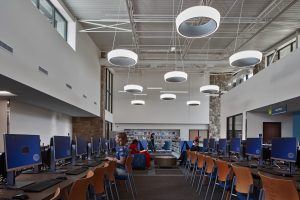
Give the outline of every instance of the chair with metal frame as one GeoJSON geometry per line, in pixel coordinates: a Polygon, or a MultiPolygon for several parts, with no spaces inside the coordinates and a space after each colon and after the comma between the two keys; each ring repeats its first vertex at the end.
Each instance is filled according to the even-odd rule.
{"type": "Polygon", "coordinates": [[[114,200],[114,196],[112,188],[112,186],[114,186],[117,197],[118,200],[119,200],[119,195],[117,186],[116,177],[115,179],[116,168],[117,162],[115,161],[109,161],[108,164],[106,172],[106,177],[108,181],[108,185],[111,196],[113,200],[114,200]]]}
{"type": "Polygon", "coordinates": [[[196,192],[198,191],[200,186],[201,180],[203,176],[203,174],[205,167],[205,155],[201,153],[197,153],[197,162],[196,171],[192,185],[193,185],[194,182],[196,178],[196,174],[198,173],[199,174],[199,178],[197,187],[196,192]]]}
{"type": "Polygon", "coordinates": [[[58,187],[56,190],[56,191],[54,195],[50,200],[59,200],[61,197],[61,189],[58,187]]]}
{"type": "Polygon", "coordinates": [[[94,192],[96,199],[103,199],[105,197],[107,200],[108,198],[107,189],[105,185],[105,176],[107,173],[108,168],[109,164],[107,163],[105,163],[103,167],[99,167],[94,170],[94,192]]]}
{"type": "Polygon", "coordinates": [[[217,172],[217,177],[216,177],[212,193],[210,199],[212,200],[214,195],[216,185],[221,187],[223,190],[221,200],[223,200],[224,195],[226,190],[228,190],[230,187],[230,185],[231,169],[229,165],[226,161],[220,160],[216,160],[217,172]]]}
{"type": "Polygon", "coordinates": [[[205,200],[207,197],[207,196],[210,186],[212,178],[213,180],[216,176],[215,169],[215,164],[213,158],[209,156],[205,156],[205,169],[204,171],[202,180],[201,185],[199,192],[199,196],[201,194],[202,188],[204,184],[205,180],[205,177],[209,178],[209,180],[205,196],[205,200]]]}
{"type": "Polygon", "coordinates": [[[190,153],[191,161],[190,159],[190,164],[188,168],[189,171],[187,172],[189,173],[188,178],[189,182],[192,184],[194,176],[196,171],[197,161],[197,155],[196,153],[198,152],[194,151],[191,151],[190,153]]]}
{"type": "Polygon", "coordinates": [[[71,188],[70,192],[68,196],[68,200],[86,200],[87,198],[87,196],[88,186],[93,183],[94,172],[90,170],[87,174],[85,178],[78,179],[76,182],[74,182],[71,188]]]}
{"type": "Polygon", "coordinates": [[[239,166],[234,164],[231,164],[234,175],[231,187],[230,198],[230,200],[233,195],[238,197],[238,199],[245,199],[249,200],[251,198],[250,195],[253,194],[253,190],[254,184],[253,179],[250,168],[246,167],[239,166]],[[234,189],[236,192],[236,194],[233,194],[234,189]]]}
{"type": "Polygon", "coordinates": [[[298,193],[296,184],[294,180],[290,179],[278,178],[271,175],[267,175],[266,173],[262,173],[260,172],[258,173],[261,178],[262,182],[262,188],[260,196],[260,199],[269,200],[280,200],[284,199],[295,200],[299,200],[299,195],[298,193]]]}
{"type": "Polygon", "coordinates": [[[189,170],[190,163],[191,159],[191,158],[190,154],[191,156],[191,151],[190,150],[186,150],[186,160],[184,168],[184,171],[185,179],[188,180],[189,170]]]}

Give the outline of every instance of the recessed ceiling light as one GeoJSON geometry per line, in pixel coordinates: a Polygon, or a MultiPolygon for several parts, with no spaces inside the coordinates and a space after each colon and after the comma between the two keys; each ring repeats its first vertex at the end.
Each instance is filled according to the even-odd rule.
{"type": "Polygon", "coordinates": [[[262,59],[262,54],[260,51],[254,50],[247,50],[245,51],[241,51],[236,53],[231,56],[230,55],[229,61],[231,66],[236,67],[247,67],[256,65],[260,63],[262,59]]]}
{"type": "Polygon", "coordinates": [[[147,96],[147,94],[143,93],[139,94],[141,93],[137,93],[132,95],[139,96],[147,96]]]}
{"type": "Polygon", "coordinates": [[[125,49],[116,49],[109,51],[107,55],[108,61],[109,63],[115,66],[126,67],[134,66],[137,62],[138,58],[138,56],[135,52],[125,49]]]}
{"type": "Polygon", "coordinates": [[[192,100],[191,101],[187,101],[187,105],[190,106],[199,106],[200,105],[200,101],[192,100]]]}
{"type": "Polygon", "coordinates": [[[143,100],[132,100],[131,103],[133,105],[145,105],[145,101],[143,100]]]}
{"type": "Polygon", "coordinates": [[[134,93],[143,92],[143,87],[139,85],[133,84],[129,84],[124,86],[124,91],[131,93],[134,93]]]}
{"type": "Polygon", "coordinates": [[[186,81],[188,77],[187,73],[186,73],[182,71],[169,71],[171,72],[167,72],[164,76],[164,80],[167,82],[173,82],[177,83],[186,81]]]}
{"type": "Polygon", "coordinates": [[[16,94],[10,93],[12,92],[4,91],[0,91],[0,96],[16,96],[16,94]]]}
{"type": "Polygon", "coordinates": [[[163,88],[161,87],[147,87],[148,90],[161,90],[163,88]]]}
{"type": "Polygon", "coordinates": [[[207,94],[214,94],[218,93],[220,89],[219,90],[219,86],[215,85],[204,85],[206,86],[201,86],[200,88],[200,92],[207,94]]]}
{"type": "Polygon", "coordinates": [[[174,94],[161,94],[160,97],[161,100],[167,100],[167,101],[176,99],[176,95],[174,94]]]}
{"type": "Polygon", "coordinates": [[[187,91],[160,91],[160,93],[172,93],[185,94],[189,92],[187,91]]]}
{"type": "Polygon", "coordinates": [[[123,90],[119,90],[118,93],[125,93],[127,92],[123,90]]]}

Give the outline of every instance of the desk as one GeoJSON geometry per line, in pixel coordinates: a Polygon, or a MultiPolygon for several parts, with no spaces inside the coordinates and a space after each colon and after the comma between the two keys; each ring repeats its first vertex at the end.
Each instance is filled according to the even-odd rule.
{"type": "MultiPolygon", "coordinates": [[[[41,181],[49,179],[55,179],[56,177],[65,176],[67,177],[67,180],[65,180],[41,192],[37,193],[24,193],[28,195],[30,200],[43,200],[50,199],[53,195],[58,187],[60,187],[62,191],[63,194],[65,194],[75,181],[81,178],[86,176],[88,170],[78,175],[71,175],[59,174],[49,173],[29,174],[23,174],[19,175],[16,179],[16,181],[35,181],[33,182],[41,181]]],[[[15,195],[23,192],[22,190],[18,190],[0,189],[0,197],[9,198],[11,198],[15,195]]],[[[90,167],[89,170],[93,170],[104,165],[104,163],[101,164],[95,167],[90,167]]],[[[68,169],[77,168],[73,166],[72,166],[68,166],[68,169]]]]}

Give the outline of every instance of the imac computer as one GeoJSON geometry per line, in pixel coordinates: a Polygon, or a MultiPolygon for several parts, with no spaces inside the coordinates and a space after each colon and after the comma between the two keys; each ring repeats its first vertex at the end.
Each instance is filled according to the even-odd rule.
{"type": "Polygon", "coordinates": [[[7,175],[7,182],[9,186],[14,186],[19,188],[32,183],[32,182],[21,183],[21,182],[15,183],[15,175],[14,171],[28,168],[33,167],[38,167],[38,165],[42,164],[41,156],[40,141],[40,135],[32,135],[10,134],[4,134],[4,139],[5,155],[7,175]]]}
{"type": "Polygon", "coordinates": [[[208,151],[209,145],[209,140],[207,139],[203,139],[203,151],[206,152],[208,151]]]}
{"type": "Polygon", "coordinates": [[[224,155],[224,157],[227,153],[227,139],[219,139],[218,148],[218,153],[224,155]]]}
{"type": "Polygon", "coordinates": [[[241,138],[232,138],[230,144],[230,152],[234,154],[238,154],[238,156],[241,152],[241,138]]]}
{"type": "Polygon", "coordinates": [[[100,147],[100,138],[96,137],[92,137],[94,138],[91,138],[92,148],[92,154],[97,156],[99,155],[100,147]]]}
{"type": "Polygon", "coordinates": [[[259,158],[261,157],[262,147],[262,138],[247,138],[246,143],[246,150],[245,154],[248,156],[259,158]]]}
{"type": "Polygon", "coordinates": [[[53,146],[51,149],[51,171],[56,172],[64,172],[64,170],[56,170],[56,163],[59,161],[63,161],[72,157],[71,150],[71,140],[69,136],[54,136],[53,139],[53,146]]]}
{"type": "Polygon", "coordinates": [[[216,143],[215,139],[211,138],[210,138],[208,143],[210,144],[208,144],[209,150],[210,152],[214,152],[216,148],[216,143]]]}
{"type": "Polygon", "coordinates": [[[116,143],[115,138],[110,138],[109,141],[109,150],[111,150],[111,151],[116,148],[116,143]]]}

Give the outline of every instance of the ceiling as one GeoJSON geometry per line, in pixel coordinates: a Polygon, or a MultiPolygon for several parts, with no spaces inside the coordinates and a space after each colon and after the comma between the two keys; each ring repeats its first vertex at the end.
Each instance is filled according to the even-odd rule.
{"type": "Polygon", "coordinates": [[[229,67],[228,58],[234,51],[249,49],[255,49],[265,52],[276,43],[294,33],[300,26],[300,3],[296,0],[150,0],[63,0],[63,1],[72,14],[79,20],[83,28],[80,32],[88,32],[101,51],[107,52],[114,48],[124,48],[131,49],[139,54],[139,68],[144,69],[158,69],[174,68],[174,66],[182,67],[182,63],[187,71],[201,71],[205,70],[217,73],[234,72],[240,69],[229,67]],[[207,38],[195,39],[187,39],[179,37],[173,26],[175,17],[183,10],[192,6],[201,5],[209,5],[217,9],[221,15],[221,21],[219,29],[212,35],[207,38]],[[172,46],[176,47],[175,53],[170,51],[172,46]]]}

